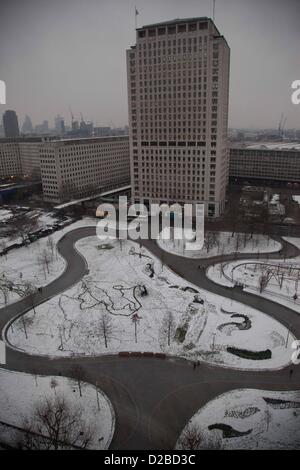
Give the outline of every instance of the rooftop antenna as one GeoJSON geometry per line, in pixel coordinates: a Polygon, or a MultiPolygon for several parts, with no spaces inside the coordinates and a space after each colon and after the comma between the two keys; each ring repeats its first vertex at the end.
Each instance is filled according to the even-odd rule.
{"type": "Polygon", "coordinates": [[[139,15],[139,11],[137,9],[135,5],[135,29],[137,29],[137,16],[139,15]]]}
{"type": "Polygon", "coordinates": [[[213,0],[213,20],[215,23],[215,0],[213,0]]]}

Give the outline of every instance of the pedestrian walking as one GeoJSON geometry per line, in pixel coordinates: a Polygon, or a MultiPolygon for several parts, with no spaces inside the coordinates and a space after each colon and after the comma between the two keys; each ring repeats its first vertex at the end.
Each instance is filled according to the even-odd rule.
{"type": "Polygon", "coordinates": [[[196,364],[197,366],[196,362],[193,362],[193,370],[197,369],[196,368],[196,364]]]}
{"type": "Polygon", "coordinates": [[[289,376],[290,380],[291,380],[293,373],[293,369],[291,368],[289,372],[289,376]]]}

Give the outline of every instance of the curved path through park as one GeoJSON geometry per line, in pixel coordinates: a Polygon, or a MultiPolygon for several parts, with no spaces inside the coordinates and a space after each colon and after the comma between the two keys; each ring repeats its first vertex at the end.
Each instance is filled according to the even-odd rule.
{"type": "MultiPolygon", "coordinates": [[[[291,381],[289,377],[289,368],[270,371],[246,371],[215,366],[202,363],[194,370],[190,362],[178,358],[158,359],[142,357],[128,358],[113,356],[70,358],[52,358],[28,354],[7,345],[7,363],[5,367],[10,370],[45,375],[60,375],[72,377],[74,365],[79,364],[84,368],[88,381],[99,386],[107,395],[113,404],[116,415],[116,429],[110,449],[172,449],[181,431],[191,416],[202,406],[220,394],[236,388],[255,388],[271,390],[291,390],[300,389],[300,366],[293,366],[294,372],[291,381]]],[[[237,301],[260,310],[289,327],[293,334],[300,339],[300,315],[284,306],[250,293],[243,292],[241,288],[229,288],[214,283],[205,276],[205,268],[222,260],[218,257],[198,260],[184,258],[162,251],[153,240],[145,240],[141,243],[154,255],[163,259],[164,264],[186,280],[205,290],[237,301]]],[[[96,227],[82,227],[69,232],[60,239],[57,246],[59,252],[66,261],[65,271],[55,280],[43,288],[41,293],[37,293],[34,298],[34,304],[39,305],[78,282],[88,271],[84,257],[76,251],[74,245],[78,240],[96,234],[96,227]]],[[[0,309],[0,332],[3,339],[8,324],[15,318],[32,308],[32,300],[28,297],[0,309]]],[[[298,256],[300,252],[295,246],[280,240],[283,245],[282,255],[275,253],[267,255],[269,259],[298,256]]],[[[257,255],[244,254],[237,257],[233,255],[223,256],[222,261],[241,259],[258,258],[257,255]]]]}

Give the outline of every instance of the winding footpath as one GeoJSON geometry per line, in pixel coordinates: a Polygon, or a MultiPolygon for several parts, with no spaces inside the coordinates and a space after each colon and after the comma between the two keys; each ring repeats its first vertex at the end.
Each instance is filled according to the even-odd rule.
{"type": "MultiPolygon", "coordinates": [[[[289,368],[270,371],[246,371],[213,366],[203,363],[194,370],[190,363],[182,359],[127,358],[115,356],[110,356],[71,358],[51,358],[28,354],[7,345],[7,369],[44,375],[60,375],[72,377],[72,371],[75,364],[79,364],[84,368],[88,381],[100,387],[107,395],[111,401],[116,413],[116,429],[110,449],[172,449],[181,431],[189,419],[198,409],[221,393],[238,388],[256,388],[270,390],[291,390],[300,389],[300,366],[294,366],[292,382],[289,378],[289,368]]],[[[260,310],[289,327],[293,334],[300,339],[300,315],[286,307],[251,293],[247,293],[238,288],[229,288],[214,283],[206,277],[205,268],[222,260],[218,257],[207,259],[189,259],[163,252],[164,264],[186,280],[205,290],[237,301],[260,310]],[[199,263],[205,269],[198,269],[199,263]]],[[[59,252],[66,261],[66,269],[58,278],[43,288],[42,292],[35,295],[34,304],[39,305],[78,282],[88,271],[85,259],[73,247],[78,240],[96,234],[96,227],[82,227],[69,232],[60,239],[57,246],[59,252]]],[[[3,339],[8,325],[18,316],[32,308],[32,299],[25,298],[0,310],[0,332],[3,339]]],[[[141,243],[157,257],[162,258],[162,251],[153,240],[145,240],[141,243]]],[[[286,258],[298,256],[300,252],[295,246],[281,240],[286,258]]],[[[239,259],[259,258],[255,255],[244,254],[237,257],[232,255],[223,256],[222,262],[239,259]]],[[[283,258],[278,254],[268,254],[269,259],[283,258]]]]}

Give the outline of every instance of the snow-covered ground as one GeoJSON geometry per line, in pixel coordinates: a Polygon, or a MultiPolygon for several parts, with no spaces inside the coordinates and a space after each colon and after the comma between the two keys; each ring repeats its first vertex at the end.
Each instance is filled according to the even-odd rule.
{"type": "Polygon", "coordinates": [[[300,258],[296,258],[290,263],[263,261],[258,261],[252,260],[219,264],[209,268],[207,275],[215,282],[225,285],[233,286],[237,282],[243,283],[245,291],[249,291],[292,308],[300,313],[300,258]]]}
{"type": "MultiPolygon", "coordinates": [[[[232,287],[236,282],[243,283],[245,291],[253,292],[263,297],[277,302],[290,308],[295,310],[300,313],[300,257],[283,260],[239,260],[221,264],[221,263],[209,267],[207,271],[207,275],[210,279],[219,284],[232,287]]],[[[300,248],[300,239],[292,237],[284,237],[285,240],[300,248]]]]}
{"type": "Polygon", "coordinates": [[[6,222],[13,217],[13,216],[12,212],[8,209],[0,209],[0,223],[5,222],[6,222]]]}
{"type": "Polygon", "coordinates": [[[196,429],[200,434],[201,443],[198,448],[249,449],[300,449],[300,391],[268,391],[252,389],[240,389],[231,391],[220,396],[210,402],[198,411],[191,419],[177,442],[176,449],[182,448],[180,444],[182,436],[186,435],[186,430],[196,429]]]}
{"type": "Polygon", "coordinates": [[[300,195],[294,195],[293,194],[292,199],[299,204],[300,207],[300,195]]]}
{"type": "Polygon", "coordinates": [[[39,239],[27,246],[17,248],[8,252],[7,255],[1,257],[0,274],[0,308],[10,303],[18,300],[28,292],[28,284],[37,287],[48,284],[60,275],[63,271],[65,267],[65,261],[58,253],[56,249],[56,243],[63,235],[72,230],[80,227],[89,226],[95,226],[98,219],[90,218],[84,218],[44,238],[39,239]],[[48,268],[45,264],[45,255],[49,259],[48,268]]]}
{"type": "MultiPolygon", "coordinates": [[[[205,236],[204,246],[200,249],[186,249],[186,241],[181,239],[174,239],[173,230],[165,229],[164,234],[162,231],[157,242],[160,248],[168,252],[181,256],[189,258],[207,258],[235,253],[260,253],[275,252],[281,250],[281,244],[278,242],[266,236],[259,234],[253,234],[252,238],[250,234],[236,233],[232,236],[232,233],[228,232],[207,232],[205,236]]],[[[197,241],[194,242],[196,245],[197,241]]]]}
{"type": "Polygon", "coordinates": [[[283,239],[297,247],[299,250],[300,248],[300,238],[296,237],[282,237],[283,239]]]}
{"type": "Polygon", "coordinates": [[[30,209],[26,207],[14,206],[7,206],[0,210],[0,236],[1,250],[6,247],[8,247],[13,244],[22,242],[22,237],[17,229],[15,229],[15,221],[22,220],[22,216],[24,216],[24,220],[31,221],[32,225],[30,231],[36,231],[40,229],[52,227],[56,223],[61,222],[53,212],[47,212],[43,209],[39,208],[34,209],[30,209]],[[7,231],[11,232],[10,236],[6,235],[7,231]]]}
{"type": "Polygon", "coordinates": [[[140,255],[139,245],[131,241],[125,241],[121,243],[117,240],[104,244],[96,237],[89,237],[79,241],[75,246],[86,258],[89,268],[89,274],[83,280],[63,294],[55,297],[36,308],[36,316],[32,310],[14,322],[8,330],[8,338],[12,345],[33,354],[44,354],[53,356],[94,355],[124,351],[147,351],[160,352],[232,367],[254,369],[283,367],[290,361],[292,336],[285,327],[268,316],[254,309],[202,290],[188,283],[172,272],[143,247],[140,255]],[[106,348],[103,333],[102,316],[107,313],[110,332],[106,348]],[[249,350],[255,353],[255,359],[249,359],[249,350]],[[238,348],[246,351],[246,359],[244,352],[226,348],[238,348]],[[168,345],[168,330],[170,330],[170,345],[168,345]]]}
{"type": "Polygon", "coordinates": [[[71,406],[77,406],[82,409],[84,421],[94,429],[93,436],[89,447],[95,449],[107,449],[113,436],[115,420],[113,408],[105,394],[91,385],[86,383],[81,383],[81,390],[82,396],[80,397],[79,387],[77,382],[71,379],[57,376],[37,376],[0,369],[0,442],[13,446],[15,444],[16,432],[14,428],[6,426],[3,423],[14,426],[21,427],[25,419],[32,417],[32,411],[34,406],[45,399],[57,396],[64,397],[71,406]]]}

